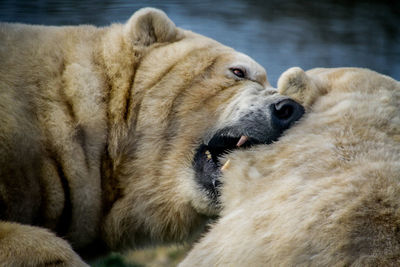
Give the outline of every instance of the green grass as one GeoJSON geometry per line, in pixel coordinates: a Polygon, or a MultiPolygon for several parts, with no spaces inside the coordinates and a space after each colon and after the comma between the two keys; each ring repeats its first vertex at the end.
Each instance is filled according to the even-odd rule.
{"type": "Polygon", "coordinates": [[[144,265],[138,264],[137,264],[130,262],[129,263],[125,261],[123,256],[117,253],[113,253],[108,256],[95,261],[91,263],[91,266],[94,267],[144,267],[144,265]]]}

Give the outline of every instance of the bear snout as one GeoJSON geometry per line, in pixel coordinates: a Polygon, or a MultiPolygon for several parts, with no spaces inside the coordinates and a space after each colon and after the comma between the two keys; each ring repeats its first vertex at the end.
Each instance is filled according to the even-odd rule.
{"type": "Polygon", "coordinates": [[[302,117],[305,111],[303,106],[291,99],[285,99],[279,101],[276,103],[270,105],[271,112],[272,126],[280,133],[289,128],[291,125],[302,117]]]}

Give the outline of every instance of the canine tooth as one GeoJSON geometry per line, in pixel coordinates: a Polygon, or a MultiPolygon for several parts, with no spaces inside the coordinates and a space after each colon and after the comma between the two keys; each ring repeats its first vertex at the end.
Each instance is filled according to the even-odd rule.
{"type": "Polygon", "coordinates": [[[245,143],[248,139],[248,136],[246,136],[242,135],[239,140],[237,144],[235,145],[238,147],[239,147],[245,143]]]}
{"type": "Polygon", "coordinates": [[[207,159],[211,160],[212,158],[210,151],[206,150],[205,153],[207,157],[207,159]]]}
{"type": "Polygon", "coordinates": [[[223,171],[227,169],[230,165],[230,160],[229,158],[221,168],[221,171],[223,171]]]}

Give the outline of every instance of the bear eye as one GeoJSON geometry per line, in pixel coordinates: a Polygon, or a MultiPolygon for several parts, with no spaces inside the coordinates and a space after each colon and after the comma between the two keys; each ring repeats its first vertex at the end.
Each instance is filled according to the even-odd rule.
{"type": "Polygon", "coordinates": [[[245,71],[239,68],[232,68],[230,69],[232,73],[236,76],[240,78],[245,78],[246,73],[245,72],[245,71]]]}

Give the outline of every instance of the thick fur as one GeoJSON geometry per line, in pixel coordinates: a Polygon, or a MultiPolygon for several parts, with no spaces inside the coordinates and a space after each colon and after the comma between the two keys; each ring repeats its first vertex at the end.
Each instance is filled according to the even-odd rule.
{"type": "Polygon", "coordinates": [[[279,90],[306,105],[309,113],[272,146],[255,148],[251,151],[238,151],[230,155],[231,165],[224,173],[224,187],[222,193],[224,207],[221,218],[192,251],[180,266],[400,266],[400,83],[388,77],[366,69],[349,68],[327,69],[316,69],[305,72],[298,68],[291,68],[282,75],[278,83],[279,90]]]}
{"type": "Polygon", "coordinates": [[[89,251],[96,251],[99,244],[107,250],[116,250],[163,242],[179,242],[189,239],[202,228],[208,217],[218,213],[219,208],[195,180],[192,162],[195,149],[221,128],[238,122],[241,116],[252,109],[262,110],[266,102],[283,98],[270,88],[264,69],[248,57],[205,37],[176,27],[162,11],[149,8],[137,11],[125,25],[117,24],[102,28],[90,26],[64,27],[51,27],[0,23],[0,220],[0,262],[6,265],[65,264],[74,265],[81,260],[61,237],[69,241],[74,249],[84,255],[89,251]],[[246,77],[242,78],[233,75],[231,68],[245,69],[246,77]],[[57,235],[37,227],[48,228],[57,235]],[[38,244],[44,248],[31,249],[38,244]]]}

